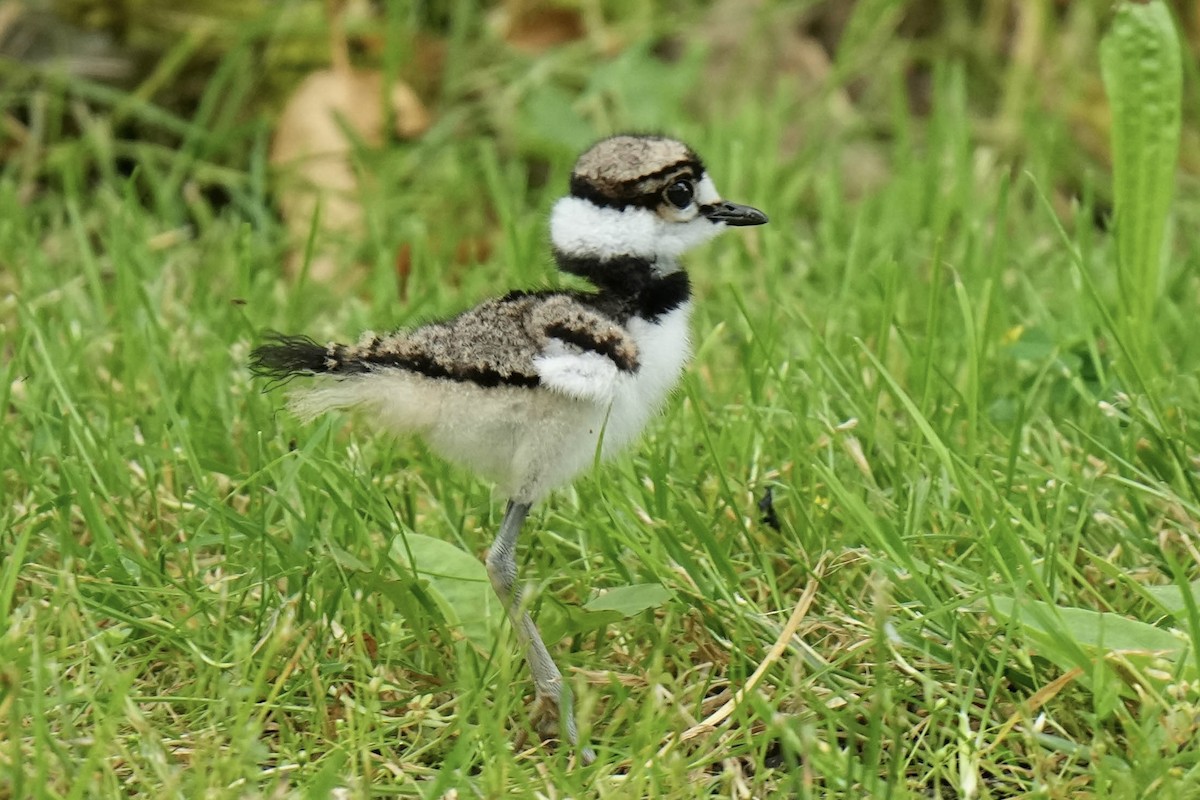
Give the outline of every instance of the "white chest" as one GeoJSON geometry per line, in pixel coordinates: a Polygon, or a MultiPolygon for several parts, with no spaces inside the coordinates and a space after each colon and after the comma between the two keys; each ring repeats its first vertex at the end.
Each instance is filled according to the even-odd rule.
{"type": "Polygon", "coordinates": [[[654,323],[634,317],[626,326],[638,345],[640,367],[634,375],[622,375],[616,387],[605,433],[604,448],[606,454],[610,454],[623,447],[637,437],[651,417],[661,409],[663,403],[678,382],[682,371],[691,354],[689,323],[692,303],[686,302],[679,307],[663,315],[654,323]]]}

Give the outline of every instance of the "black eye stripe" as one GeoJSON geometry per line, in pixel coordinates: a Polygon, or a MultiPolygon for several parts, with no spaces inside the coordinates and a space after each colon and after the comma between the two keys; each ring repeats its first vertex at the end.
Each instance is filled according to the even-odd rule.
{"type": "Polygon", "coordinates": [[[631,207],[653,208],[662,202],[663,190],[672,183],[683,179],[696,184],[705,171],[699,159],[688,158],[663,167],[651,173],[620,181],[605,180],[596,176],[573,174],[570,181],[570,192],[573,196],[588,200],[599,206],[620,209],[631,207]]]}
{"type": "Polygon", "coordinates": [[[666,177],[674,173],[678,173],[675,177],[695,180],[704,170],[702,163],[697,160],[691,159],[666,166],[650,174],[637,178],[638,182],[645,182],[666,177]]]}
{"type": "Polygon", "coordinates": [[[654,208],[660,201],[659,194],[655,193],[648,195],[642,193],[614,196],[601,191],[588,182],[572,180],[571,189],[572,196],[587,200],[597,206],[620,210],[631,207],[654,208]]]}

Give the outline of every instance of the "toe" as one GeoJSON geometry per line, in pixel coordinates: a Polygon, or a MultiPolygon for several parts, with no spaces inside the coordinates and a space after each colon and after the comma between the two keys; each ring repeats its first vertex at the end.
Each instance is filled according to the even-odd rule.
{"type": "Polygon", "coordinates": [[[543,739],[558,738],[560,734],[560,726],[559,721],[560,717],[558,703],[550,697],[543,696],[536,699],[530,711],[530,722],[536,733],[543,739]]]}

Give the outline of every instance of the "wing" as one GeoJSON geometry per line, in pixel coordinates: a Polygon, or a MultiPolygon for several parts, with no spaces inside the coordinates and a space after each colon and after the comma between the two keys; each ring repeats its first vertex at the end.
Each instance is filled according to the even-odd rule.
{"type": "Polygon", "coordinates": [[[637,346],[627,331],[610,318],[600,314],[568,295],[558,294],[546,298],[531,311],[531,326],[543,336],[543,346],[533,362],[543,385],[552,390],[583,400],[590,400],[603,404],[611,402],[621,374],[633,374],[639,369],[639,355],[637,346]]]}
{"type": "Polygon", "coordinates": [[[434,377],[473,382],[485,386],[508,385],[530,387],[541,386],[573,397],[604,402],[611,400],[619,374],[636,372],[639,366],[637,345],[623,327],[570,295],[559,293],[516,293],[484,303],[452,319],[383,337],[368,334],[357,344],[339,349],[340,362],[367,370],[394,367],[434,377]]]}

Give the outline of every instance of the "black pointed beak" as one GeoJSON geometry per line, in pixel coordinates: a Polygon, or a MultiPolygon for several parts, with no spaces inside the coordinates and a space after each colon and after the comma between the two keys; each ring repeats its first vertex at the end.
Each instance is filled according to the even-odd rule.
{"type": "Polygon", "coordinates": [[[714,222],[719,222],[732,226],[751,226],[764,224],[768,222],[768,217],[761,211],[752,207],[726,201],[722,201],[711,205],[700,207],[701,214],[714,222]]]}

